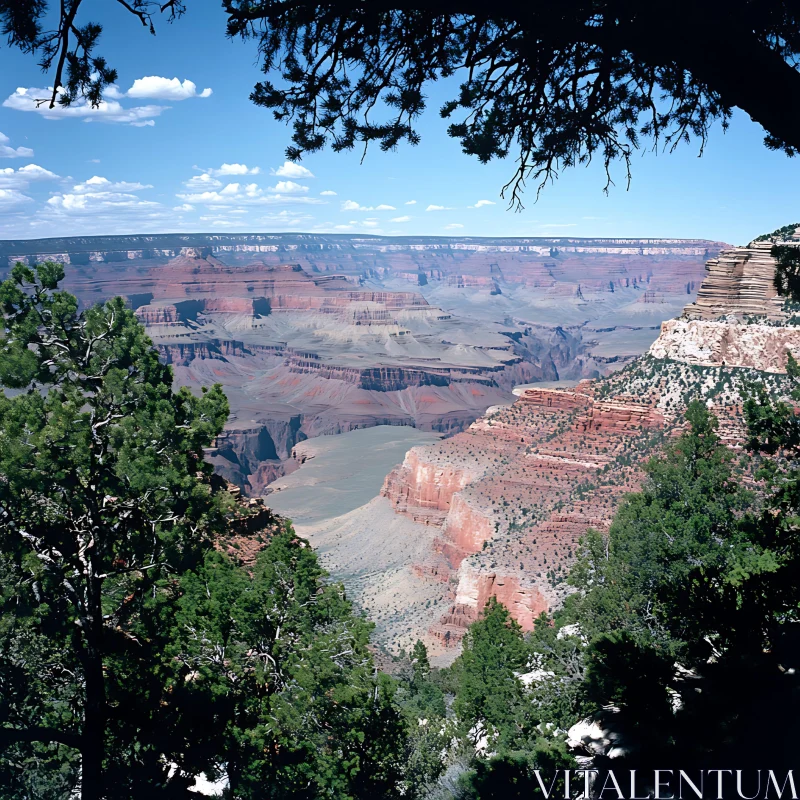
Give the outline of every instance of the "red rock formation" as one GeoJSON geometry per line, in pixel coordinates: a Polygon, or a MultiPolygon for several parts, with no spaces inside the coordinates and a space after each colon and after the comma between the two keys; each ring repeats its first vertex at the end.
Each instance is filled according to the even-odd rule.
{"type": "Polygon", "coordinates": [[[386,478],[381,493],[390,500],[397,513],[405,514],[416,520],[427,524],[433,522],[442,522],[447,511],[449,511],[453,495],[479,476],[481,471],[471,470],[462,470],[439,466],[425,461],[425,448],[414,448],[408,451],[402,465],[392,470],[386,478]]]}
{"type": "Polygon", "coordinates": [[[513,407],[499,409],[475,422],[467,431],[441,443],[409,451],[403,465],[389,474],[382,491],[398,512],[442,528],[430,559],[416,566],[416,575],[441,582],[456,581],[454,603],[440,623],[429,633],[440,642],[455,645],[491,595],[496,594],[509,608],[525,630],[530,630],[536,616],[562,600],[565,592],[563,581],[579,540],[589,527],[606,528],[623,493],[636,487],[641,477],[636,463],[649,452],[646,443],[654,433],[672,422],[650,404],[629,398],[601,399],[594,397],[592,382],[583,382],[573,390],[535,389],[524,391],[513,407]]]}
{"type": "Polygon", "coordinates": [[[555,411],[566,411],[583,410],[591,404],[591,398],[584,392],[564,390],[531,388],[524,391],[520,396],[519,403],[545,409],[551,409],[555,411]]]}
{"type": "Polygon", "coordinates": [[[686,306],[685,313],[689,318],[711,320],[730,314],[738,315],[765,316],[770,319],[779,320],[785,316],[781,309],[784,300],[778,296],[773,284],[775,262],[770,253],[772,242],[754,242],[747,246],[725,250],[706,264],[706,275],[699,290],[696,301],[686,306]]]}
{"type": "Polygon", "coordinates": [[[454,647],[458,645],[466,632],[467,627],[478,619],[481,611],[492,596],[508,608],[513,618],[520,624],[524,631],[532,631],[535,620],[541,613],[550,611],[550,602],[533,586],[522,587],[518,576],[499,576],[493,572],[478,571],[465,562],[460,572],[456,602],[429,633],[445,647],[454,647]]]}
{"type": "Polygon", "coordinates": [[[244,356],[250,353],[241,341],[212,339],[204,341],[185,341],[170,343],[161,343],[157,345],[160,354],[164,363],[180,366],[187,366],[197,359],[217,359],[222,360],[230,356],[244,356]]]}
{"type": "Polygon", "coordinates": [[[155,306],[151,305],[141,306],[135,310],[135,314],[139,321],[146,326],[159,325],[182,325],[184,321],[175,305],[169,304],[155,306]]]}

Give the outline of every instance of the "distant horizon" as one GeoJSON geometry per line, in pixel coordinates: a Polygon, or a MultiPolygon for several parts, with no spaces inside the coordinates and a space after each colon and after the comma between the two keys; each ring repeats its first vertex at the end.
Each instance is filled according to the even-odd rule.
{"type": "Polygon", "coordinates": [[[734,244],[725,240],[702,237],[654,236],[580,236],[576,235],[548,236],[475,235],[457,234],[377,234],[356,232],[284,231],[264,231],[245,230],[241,231],[173,231],[159,232],[92,234],[74,234],[46,237],[0,237],[0,243],[9,242],[49,242],[68,239],[113,239],[136,238],[153,239],[159,237],[194,237],[232,238],[245,236],[252,237],[289,237],[294,236],[317,237],[331,237],[347,239],[369,239],[416,240],[420,239],[461,241],[470,240],[509,240],[525,242],[590,241],[659,242],[700,242],[718,244],[734,244]]]}

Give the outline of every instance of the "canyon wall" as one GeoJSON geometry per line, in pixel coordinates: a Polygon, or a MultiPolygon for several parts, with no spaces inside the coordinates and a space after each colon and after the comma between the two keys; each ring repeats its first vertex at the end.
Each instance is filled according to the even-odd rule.
{"type": "MultiPolygon", "coordinates": [[[[791,312],[785,306],[785,298],[779,297],[774,285],[775,261],[771,255],[772,241],[755,241],[746,246],[726,250],[706,263],[706,274],[695,301],[687,305],[681,317],[663,322],[660,334],[648,352],[654,357],[693,365],[749,368],[764,372],[785,373],[788,355],[800,356],[800,331],[791,312]]],[[[797,245],[797,240],[792,240],[786,244],[797,245]]]]}
{"type": "Polygon", "coordinates": [[[590,526],[604,531],[622,494],[636,487],[642,477],[637,463],[674,420],[649,404],[629,398],[598,398],[594,383],[586,381],[571,389],[530,389],[523,391],[513,406],[498,409],[474,422],[467,431],[435,445],[410,450],[402,464],[387,476],[382,492],[398,514],[441,528],[430,554],[414,568],[418,576],[452,585],[453,604],[429,633],[435,642],[446,647],[456,647],[469,624],[474,621],[492,594],[506,603],[524,630],[530,630],[536,617],[562,600],[567,590],[564,580],[578,541],[590,526]]]}
{"type": "Polygon", "coordinates": [[[740,407],[750,381],[763,380],[774,397],[789,397],[791,387],[785,376],[787,354],[800,355],[800,329],[773,287],[775,264],[769,252],[773,242],[755,242],[746,247],[729,249],[709,260],[697,300],[687,304],[679,317],[661,323],[659,336],[645,355],[606,377],[563,388],[530,387],[520,391],[514,405],[490,409],[465,431],[441,443],[411,450],[385,481],[382,492],[396,513],[437,529],[430,548],[413,566],[418,579],[447,585],[452,599],[447,611],[426,632],[435,653],[456,649],[468,625],[477,619],[491,595],[505,603],[524,630],[531,630],[537,615],[560,604],[569,591],[565,581],[580,539],[589,528],[606,531],[625,493],[637,489],[644,477],[641,464],[681,430],[686,403],[701,396],[719,418],[720,437],[734,449],[742,447],[745,435],[740,407]]]}

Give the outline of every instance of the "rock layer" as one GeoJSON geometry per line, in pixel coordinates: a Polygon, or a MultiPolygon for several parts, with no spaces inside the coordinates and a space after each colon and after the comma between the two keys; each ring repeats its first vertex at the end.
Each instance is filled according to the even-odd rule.
{"type": "Polygon", "coordinates": [[[735,321],[728,322],[678,319],[662,323],[661,334],[649,351],[652,356],[692,364],[708,366],[748,367],[761,371],[781,373],[785,371],[789,352],[796,358],[800,357],[800,326],[772,326],[756,324],[742,324],[735,321]]]}
{"type": "Polygon", "coordinates": [[[506,603],[525,630],[530,630],[537,615],[561,601],[566,590],[563,580],[579,539],[589,527],[606,528],[621,494],[635,487],[640,479],[637,455],[670,424],[667,417],[650,404],[627,398],[598,398],[592,382],[584,382],[573,390],[531,389],[523,392],[515,404],[476,421],[467,431],[439,444],[410,450],[401,466],[387,476],[382,492],[397,513],[442,529],[428,558],[415,566],[416,575],[453,585],[454,603],[429,634],[441,644],[454,647],[492,594],[506,603]]]}
{"type": "Polygon", "coordinates": [[[718,257],[710,259],[706,265],[706,275],[699,289],[696,301],[685,308],[685,315],[693,319],[714,320],[722,316],[732,315],[765,317],[772,320],[781,320],[785,316],[782,311],[783,299],[778,296],[773,284],[775,262],[770,253],[772,242],[754,242],[747,246],[723,250],[718,257]]]}

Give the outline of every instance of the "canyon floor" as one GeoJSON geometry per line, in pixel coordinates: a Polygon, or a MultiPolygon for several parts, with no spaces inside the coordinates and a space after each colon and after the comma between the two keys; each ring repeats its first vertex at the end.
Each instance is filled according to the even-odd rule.
{"type": "MultiPolygon", "coordinates": [[[[307,440],[294,448],[294,458],[300,464],[296,470],[272,483],[266,501],[274,510],[292,520],[295,530],[315,546],[326,569],[345,584],[348,593],[376,624],[376,639],[393,649],[410,648],[421,631],[433,625],[446,609],[450,597],[444,586],[423,581],[413,572],[413,564],[422,558],[433,545],[434,531],[409,519],[396,515],[387,499],[379,496],[385,476],[404,459],[406,452],[413,447],[434,444],[442,437],[405,426],[379,426],[307,440]]],[[[450,653],[438,648],[438,661],[449,661],[450,653]]]]}
{"type": "Polygon", "coordinates": [[[378,426],[307,440],[295,446],[293,456],[299,468],[269,485],[267,498],[271,508],[291,520],[298,530],[320,525],[354,510],[367,503],[379,494],[385,475],[401,462],[410,448],[436,443],[442,434],[426,432],[406,426],[378,426]]]}

